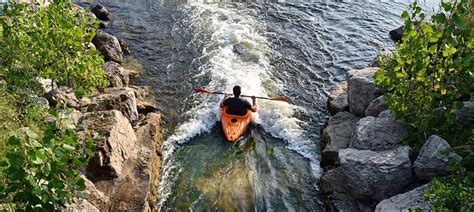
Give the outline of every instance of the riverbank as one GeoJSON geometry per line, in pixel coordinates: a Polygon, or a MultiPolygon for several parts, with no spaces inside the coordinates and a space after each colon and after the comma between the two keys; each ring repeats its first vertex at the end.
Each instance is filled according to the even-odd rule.
{"type": "MultiPolygon", "coordinates": [[[[327,211],[383,211],[415,209],[428,210],[433,210],[434,206],[425,201],[424,194],[432,185],[428,183],[431,178],[449,175],[447,165],[456,160],[462,160],[460,156],[455,153],[451,152],[451,146],[442,138],[436,135],[431,135],[418,152],[403,142],[409,135],[407,123],[403,120],[396,118],[394,114],[384,102],[383,94],[387,91],[376,86],[374,82],[374,75],[380,69],[377,67],[370,67],[362,69],[349,71],[346,76],[347,80],[334,88],[330,94],[328,101],[328,108],[331,115],[327,125],[322,131],[322,166],[325,172],[320,181],[320,186],[325,198],[325,203],[327,211]]],[[[385,57],[394,50],[383,50],[379,57],[385,57]]]]}
{"type": "Polygon", "coordinates": [[[96,134],[96,148],[93,156],[86,167],[80,172],[84,175],[86,190],[76,194],[77,203],[67,207],[66,211],[155,211],[160,174],[162,134],[160,125],[161,117],[153,103],[146,102],[145,98],[148,94],[147,88],[135,86],[129,82],[139,75],[139,70],[128,70],[124,59],[129,49],[125,42],[102,30],[107,27],[110,20],[108,10],[100,4],[94,5],[80,4],[93,13],[90,13],[80,7],[76,7],[90,17],[97,18],[100,23],[100,27],[90,45],[99,50],[107,62],[102,67],[106,74],[111,87],[94,91],[90,96],[78,100],[69,87],[51,87],[47,79],[44,85],[48,101],[53,105],[62,104],[73,110],[65,115],[72,118],[77,126],[78,130],[96,134]]]}

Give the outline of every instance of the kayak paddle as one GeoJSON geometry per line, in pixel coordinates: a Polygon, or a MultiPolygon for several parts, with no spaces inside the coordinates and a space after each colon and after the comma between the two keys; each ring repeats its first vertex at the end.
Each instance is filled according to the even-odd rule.
{"type": "MultiPolygon", "coordinates": [[[[220,92],[210,91],[206,90],[202,88],[197,88],[196,87],[195,92],[200,93],[218,94],[226,95],[225,94],[229,95],[233,95],[234,94],[220,92]]],[[[256,98],[261,99],[269,100],[280,101],[288,102],[288,98],[284,97],[271,97],[273,98],[267,97],[260,97],[256,96],[256,98]]],[[[246,97],[251,97],[253,96],[245,95],[241,95],[239,96],[246,97]]]]}

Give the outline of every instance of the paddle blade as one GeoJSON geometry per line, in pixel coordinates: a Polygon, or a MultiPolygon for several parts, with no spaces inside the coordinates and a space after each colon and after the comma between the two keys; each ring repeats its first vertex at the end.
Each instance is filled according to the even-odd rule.
{"type": "Polygon", "coordinates": [[[197,88],[193,90],[195,90],[195,92],[200,93],[206,92],[204,93],[210,92],[202,88],[197,88]]]}
{"type": "Polygon", "coordinates": [[[288,98],[284,97],[277,97],[273,98],[269,98],[271,99],[269,100],[280,101],[288,102],[288,98]]]}

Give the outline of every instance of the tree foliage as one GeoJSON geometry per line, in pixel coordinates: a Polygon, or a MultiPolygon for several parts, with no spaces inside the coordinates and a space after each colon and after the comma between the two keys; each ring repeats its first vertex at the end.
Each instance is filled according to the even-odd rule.
{"type": "Polygon", "coordinates": [[[458,115],[460,110],[464,110],[464,102],[474,100],[474,50],[474,33],[473,4],[472,0],[459,0],[452,2],[442,2],[442,8],[437,14],[433,15],[430,22],[415,1],[411,6],[412,12],[404,11],[401,17],[405,19],[404,28],[404,35],[401,43],[396,46],[396,53],[386,60],[375,77],[375,81],[378,85],[389,89],[385,100],[398,117],[402,117],[414,126],[419,136],[413,137],[423,141],[433,133],[445,135],[451,144],[461,144],[467,141],[467,137],[471,136],[470,142],[474,142],[472,127],[472,120],[461,120],[458,115]]]}

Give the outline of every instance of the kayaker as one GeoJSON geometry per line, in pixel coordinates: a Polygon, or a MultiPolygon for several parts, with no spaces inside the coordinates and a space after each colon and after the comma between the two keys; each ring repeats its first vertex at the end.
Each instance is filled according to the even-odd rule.
{"type": "Polygon", "coordinates": [[[247,101],[243,99],[240,98],[241,91],[241,87],[239,86],[234,86],[233,91],[234,97],[230,98],[226,98],[229,96],[228,94],[224,95],[224,97],[220,105],[221,109],[223,107],[227,107],[227,113],[230,114],[234,115],[243,116],[247,114],[247,110],[254,112],[258,111],[257,110],[256,101],[256,97],[252,95],[252,105],[247,101]]]}

